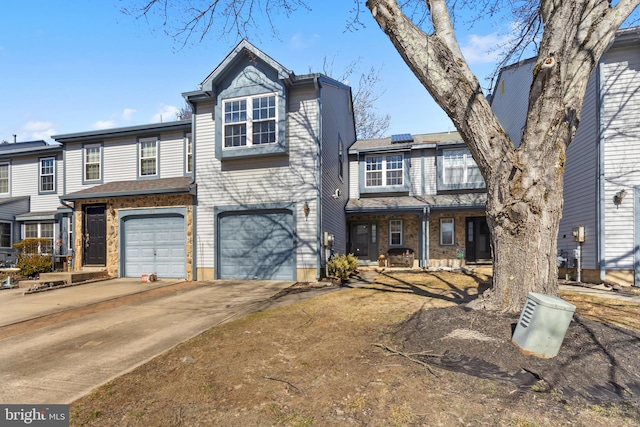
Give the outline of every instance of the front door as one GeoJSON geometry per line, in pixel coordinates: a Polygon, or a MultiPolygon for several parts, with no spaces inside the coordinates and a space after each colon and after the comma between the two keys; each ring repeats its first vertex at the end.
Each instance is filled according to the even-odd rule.
{"type": "Polygon", "coordinates": [[[83,241],[83,261],[84,265],[106,265],[106,210],[104,205],[91,205],[83,207],[84,224],[84,228],[82,237],[83,241]]]}
{"type": "Polygon", "coordinates": [[[350,250],[358,259],[365,260],[377,260],[376,243],[376,224],[372,223],[355,223],[351,225],[350,239],[351,245],[350,250]]]}
{"type": "Polygon", "coordinates": [[[466,246],[465,244],[466,253],[465,260],[469,262],[487,261],[491,260],[491,242],[489,228],[485,217],[466,217],[466,246]]]}

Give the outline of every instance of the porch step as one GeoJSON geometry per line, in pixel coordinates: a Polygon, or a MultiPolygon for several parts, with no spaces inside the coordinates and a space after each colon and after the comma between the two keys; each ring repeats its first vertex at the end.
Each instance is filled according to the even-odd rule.
{"type": "Polygon", "coordinates": [[[109,277],[106,270],[97,270],[95,271],[82,271],[58,272],[40,273],[38,282],[48,282],[63,281],[68,284],[69,284],[91,280],[100,279],[109,277]]]}

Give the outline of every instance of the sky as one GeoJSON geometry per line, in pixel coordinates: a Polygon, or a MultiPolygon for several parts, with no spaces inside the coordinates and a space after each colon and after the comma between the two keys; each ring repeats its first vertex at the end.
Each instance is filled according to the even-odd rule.
{"type": "MultiPolygon", "coordinates": [[[[122,13],[121,9],[132,5],[134,0],[71,1],[32,0],[4,2],[0,16],[0,140],[13,142],[15,134],[18,142],[43,139],[49,142],[54,135],[171,121],[176,119],[176,112],[185,105],[181,93],[195,90],[240,41],[235,35],[218,34],[214,29],[202,42],[195,39],[185,45],[164,33],[160,19],[141,19],[122,13]]],[[[349,64],[356,60],[357,66],[348,83],[355,86],[360,75],[373,67],[378,72],[381,95],[376,104],[376,113],[392,117],[388,134],[444,132],[455,130],[451,122],[412,73],[366,9],[359,16],[365,27],[355,31],[345,31],[353,3],[343,0],[312,2],[312,11],[298,11],[290,18],[276,17],[277,34],[273,34],[264,17],[256,16],[259,32],[249,38],[253,44],[282,65],[297,74],[325,71],[325,61],[334,75],[341,75],[349,64]]],[[[464,55],[483,86],[488,85],[484,78],[492,72],[496,62],[495,53],[490,53],[505,30],[487,24],[460,32],[458,36],[464,55]]]]}

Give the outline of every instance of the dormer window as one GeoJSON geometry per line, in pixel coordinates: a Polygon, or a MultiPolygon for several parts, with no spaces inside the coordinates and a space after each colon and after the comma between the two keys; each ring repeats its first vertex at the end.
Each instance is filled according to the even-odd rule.
{"type": "Polygon", "coordinates": [[[256,95],[243,98],[239,98],[223,101],[224,117],[224,147],[225,149],[275,143],[277,132],[277,119],[276,94],[270,95],[256,95]]]}
{"type": "Polygon", "coordinates": [[[437,178],[438,182],[438,191],[445,190],[459,190],[480,189],[485,188],[485,183],[479,168],[475,162],[468,148],[460,146],[455,148],[443,148],[438,150],[438,158],[437,162],[438,174],[437,178]]]}

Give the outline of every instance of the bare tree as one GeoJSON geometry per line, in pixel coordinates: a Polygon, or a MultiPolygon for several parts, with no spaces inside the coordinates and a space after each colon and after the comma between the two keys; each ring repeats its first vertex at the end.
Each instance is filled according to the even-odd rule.
{"type": "MultiPolygon", "coordinates": [[[[356,133],[357,139],[369,139],[380,138],[386,135],[389,128],[391,116],[387,114],[385,115],[377,113],[375,104],[385,92],[382,87],[378,69],[372,66],[368,71],[361,73],[357,84],[353,89],[353,105],[356,133]]],[[[339,81],[346,82],[355,74],[361,59],[359,58],[350,62],[345,68],[342,73],[335,75],[333,69],[333,59],[329,60],[325,57],[323,64],[323,73],[334,78],[339,81]]]]}
{"type": "MultiPolygon", "coordinates": [[[[563,205],[563,180],[566,150],[573,140],[578,124],[589,77],[618,29],[637,7],[640,0],[560,0],[519,1],[483,0],[475,2],[483,13],[490,16],[505,8],[512,10],[519,18],[521,39],[513,48],[533,42],[538,52],[529,94],[529,106],[521,143],[516,147],[495,116],[476,77],[471,71],[461,52],[455,33],[452,17],[457,9],[472,4],[464,0],[407,0],[400,5],[396,0],[368,0],[365,5],[406,63],[434,99],[448,115],[467,144],[487,183],[487,219],[491,228],[494,251],[494,279],[492,288],[474,305],[492,309],[515,312],[519,311],[529,291],[557,295],[557,233],[563,205]]],[[[234,13],[219,16],[233,23],[240,32],[253,22],[250,18],[254,8],[265,7],[267,12],[277,3],[286,13],[304,5],[304,1],[274,0],[261,1],[202,0],[208,7],[190,15],[182,34],[191,35],[200,22],[208,32],[217,11],[230,10],[234,13]]],[[[148,0],[144,13],[155,7],[165,11],[171,0],[148,0]]],[[[355,1],[355,23],[361,10],[361,2],[355,1]]]]}

